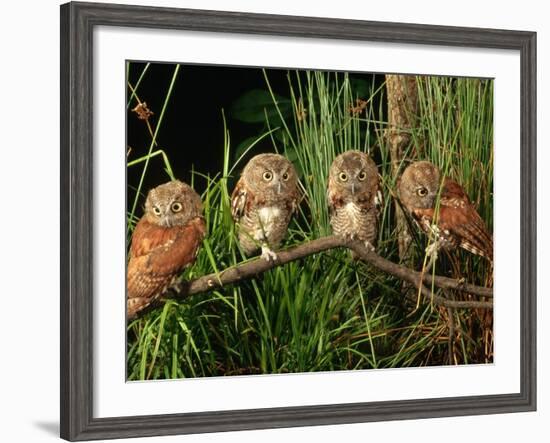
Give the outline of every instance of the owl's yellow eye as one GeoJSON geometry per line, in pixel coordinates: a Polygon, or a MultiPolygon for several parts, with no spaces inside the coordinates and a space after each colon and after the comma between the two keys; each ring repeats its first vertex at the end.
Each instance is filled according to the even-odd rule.
{"type": "Polygon", "coordinates": [[[183,207],[181,203],[177,202],[173,202],[175,203],[172,203],[171,208],[172,212],[176,213],[181,211],[183,207]]]}
{"type": "Polygon", "coordinates": [[[428,194],[428,190],[426,188],[422,187],[417,190],[417,194],[422,197],[426,196],[428,194]]]}
{"type": "Polygon", "coordinates": [[[361,181],[364,181],[365,180],[367,176],[365,172],[363,171],[358,175],[358,179],[361,181]]]}
{"type": "Polygon", "coordinates": [[[282,178],[285,182],[286,181],[289,179],[289,174],[285,172],[282,176],[282,178]]]}
{"type": "Polygon", "coordinates": [[[154,208],[153,206],[153,210],[154,214],[158,216],[161,215],[161,211],[159,207],[155,206],[154,208]]]}
{"type": "Polygon", "coordinates": [[[273,176],[271,172],[267,171],[263,173],[263,179],[266,181],[271,181],[271,180],[273,176]]]}
{"type": "Polygon", "coordinates": [[[346,173],[343,172],[339,174],[339,178],[342,182],[346,182],[348,179],[348,177],[346,173]]]}

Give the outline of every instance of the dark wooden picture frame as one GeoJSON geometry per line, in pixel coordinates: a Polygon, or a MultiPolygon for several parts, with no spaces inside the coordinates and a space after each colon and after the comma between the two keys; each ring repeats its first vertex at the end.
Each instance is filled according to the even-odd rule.
{"type": "Polygon", "coordinates": [[[61,437],[68,440],[82,440],[212,432],[436,417],[532,411],[536,408],[536,34],[532,32],[435,26],[304,17],[83,3],[69,3],[61,6],[61,316],[61,437]],[[93,192],[93,90],[93,31],[95,26],[111,26],[257,34],[280,36],[456,46],[460,47],[509,49],[519,51],[521,67],[521,147],[521,216],[520,320],[521,324],[521,389],[519,394],[509,394],[310,406],[143,416],[97,418],[93,417],[93,235],[91,227],[94,223],[93,192]]]}

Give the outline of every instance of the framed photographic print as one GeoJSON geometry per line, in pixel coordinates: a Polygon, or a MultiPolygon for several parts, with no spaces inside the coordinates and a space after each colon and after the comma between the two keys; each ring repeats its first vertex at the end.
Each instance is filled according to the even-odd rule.
{"type": "Polygon", "coordinates": [[[70,2],[61,7],[61,434],[68,441],[528,411],[536,408],[536,329],[535,294],[536,256],[535,33],[526,32],[70,2]]]}

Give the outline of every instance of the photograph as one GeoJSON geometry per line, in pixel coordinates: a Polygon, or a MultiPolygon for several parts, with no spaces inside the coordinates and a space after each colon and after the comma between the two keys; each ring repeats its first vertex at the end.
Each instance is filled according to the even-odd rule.
{"type": "Polygon", "coordinates": [[[493,147],[494,79],[486,78],[218,65],[126,60],[126,133],[126,146],[112,146],[126,152],[126,245],[126,295],[126,309],[126,381],[343,371],[494,363],[493,304],[493,147]]]}
{"type": "MultiPolygon", "coordinates": [[[[60,258],[59,436],[70,441],[215,433],[254,435],[323,426],[323,431],[345,427],[385,432],[401,423],[477,421],[480,430],[523,429],[499,426],[495,414],[506,414],[507,424],[537,410],[538,333],[537,310],[537,24],[498,21],[490,10],[481,22],[443,14],[433,20],[358,14],[324,14],[319,10],[291,11],[180,7],[75,2],[61,5],[59,42],[60,142],[59,170],[60,258]]],[[[463,435],[443,428],[435,434],[463,435]]]]}

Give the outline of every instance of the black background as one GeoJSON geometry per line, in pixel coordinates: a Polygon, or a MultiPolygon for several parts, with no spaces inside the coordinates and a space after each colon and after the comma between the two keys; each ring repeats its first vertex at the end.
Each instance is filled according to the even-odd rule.
{"type": "MultiPolygon", "coordinates": [[[[230,145],[234,156],[236,146],[247,138],[259,135],[264,125],[243,122],[233,116],[231,110],[232,104],[245,93],[254,89],[267,89],[264,74],[261,68],[235,67],[208,65],[181,65],[157,137],[158,146],[166,152],[176,178],[189,183],[192,169],[212,176],[222,171],[224,146],[223,109],[230,138],[230,145]]],[[[151,63],[136,92],[138,96],[154,113],[150,119],[151,127],[155,130],[176,64],[166,63],[151,63]]],[[[136,113],[131,110],[138,103],[133,99],[127,110],[127,140],[128,162],[147,154],[152,140],[145,121],[138,119],[136,113]]],[[[164,169],[161,155],[150,159],[142,188],[144,195],[151,188],[170,180],[164,169]]],[[[265,69],[274,93],[289,98],[288,69],[265,69]]],[[[127,177],[129,206],[133,202],[144,164],[140,164],[128,168],[127,177]]],[[[127,80],[135,86],[146,64],[142,62],[130,62],[127,80]]],[[[251,150],[250,155],[273,151],[271,139],[267,137],[251,150]]],[[[358,73],[353,76],[363,78],[369,82],[383,82],[383,76],[358,73]]],[[[194,185],[198,192],[204,191],[205,181],[196,179],[194,185]]],[[[127,88],[127,104],[130,97],[131,88],[127,88]]],[[[145,202],[143,194],[139,206],[145,202]]],[[[228,182],[230,186],[234,183],[234,178],[228,182]]],[[[141,215],[140,207],[135,215],[141,215]]]]}

